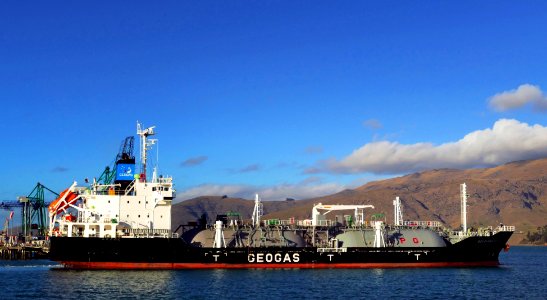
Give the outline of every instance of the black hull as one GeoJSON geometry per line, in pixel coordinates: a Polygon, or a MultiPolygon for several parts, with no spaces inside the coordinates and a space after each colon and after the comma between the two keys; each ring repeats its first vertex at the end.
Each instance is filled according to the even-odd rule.
{"type": "Polygon", "coordinates": [[[184,269],[207,268],[393,268],[416,267],[450,267],[495,266],[499,264],[498,255],[505,246],[512,232],[500,232],[490,237],[470,237],[458,243],[444,247],[430,247],[412,248],[396,247],[374,248],[351,248],[335,250],[310,247],[300,248],[288,247],[234,248],[203,248],[190,246],[181,239],[151,238],[127,238],[113,239],[66,237],[51,237],[50,259],[62,263],[66,268],[85,269],[184,269]]]}

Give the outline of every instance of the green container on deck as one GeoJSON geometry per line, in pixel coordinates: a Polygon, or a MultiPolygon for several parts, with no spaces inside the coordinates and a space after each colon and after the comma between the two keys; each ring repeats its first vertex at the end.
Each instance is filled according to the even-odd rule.
{"type": "Polygon", "coordinates": [[[268,225],[278,225],[280,223],[279,220],[280,219],[271,219],[269,220],[268,221],[268,225]]]}

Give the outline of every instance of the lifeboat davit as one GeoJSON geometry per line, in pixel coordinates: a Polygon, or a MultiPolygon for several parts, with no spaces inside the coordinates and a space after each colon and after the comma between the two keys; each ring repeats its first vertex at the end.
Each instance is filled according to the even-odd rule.
{"type": "Polygon", "coordinates": [[[71,191],[69,190],[71,189],[67,189],[60,193],[59,197],[52,202],[51,203],[48,208],[50,213],[59,213],[66,208],[75,201],[78,196],[77,194],[71,191]]]}

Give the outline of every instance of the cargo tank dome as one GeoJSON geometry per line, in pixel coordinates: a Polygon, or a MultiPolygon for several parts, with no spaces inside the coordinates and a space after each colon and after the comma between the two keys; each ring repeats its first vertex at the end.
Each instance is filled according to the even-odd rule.
{"type": "Polygon", "coordinates": [[[437,233],[433,231],[426,229],[400,229],[400,230],[389,232],[388,235],[387,241],[395,247],[446,247],[446,243],[444,239],[437,233]]]}
{"type": "Polygon", "coordinates": [[[364,230],[362,231],[347,231],[340,234],[336,235],[336,239],[338,239],[340,247],[372,247],[374,240],[374,232],[371,230],[364,230]]]}

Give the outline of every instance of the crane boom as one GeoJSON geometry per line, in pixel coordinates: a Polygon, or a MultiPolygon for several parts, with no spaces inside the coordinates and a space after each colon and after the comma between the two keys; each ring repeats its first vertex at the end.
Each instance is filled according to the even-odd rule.
{"type": "Polygon", "coordinates": [[[332,211],[347,210],[355,210],[355,216],[356,224],[360,225],[364,225],[364,209],[370,208],[374,209],[374,205],[324,205],[320,203],[313,206],[312,212],[312,225],[315,226],[321,225],[319,223],[319,215],[325,215],[332,211]],[[322,214],[318,210],[326,210],[326,212],[322,214]]]}

